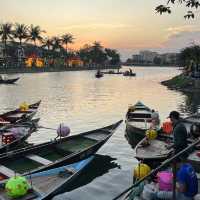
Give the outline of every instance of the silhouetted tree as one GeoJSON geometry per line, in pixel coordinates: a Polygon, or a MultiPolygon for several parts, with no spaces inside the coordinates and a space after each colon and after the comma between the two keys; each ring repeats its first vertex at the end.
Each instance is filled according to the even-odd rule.
{"type": "Polygon", "coordinates": [[[185,7],[189,9],[186,14],[184,16],[185,19],[193,18],[195,17],[194,13],[190,9],[198,9],[200,5],[200,4],[199,0],[166,0],[167,2],[167,4],[165,5],[160,5],[155,8],[156,12],[161,14],[164,13],[169,13],[169,14],[171,13],[171,9],[170,4],[173,5],[177,4],[181,5],[179,4],[184,4],[185,7]]]}
{"type": "Polygon", "coordinates": [[[15,30],[13,32],[14,38],[19,39],[20,46],[22,46],[22,41],[23,39],[27,39],[28,37],[28,27],[26,25],[17,23],[15,25],[15,30]]]}
{"type": "Polygon", "coordinates": [[[12,25],[13,27],[12,23],[3,23],[5,24],[1,24],[0,27],[0,35],[2,42],[4,45],[4,49],[3,53],[4,59],[6,59],[7,53],[7,40],[9,39],[13,39],[13,34],[12,25]]]}

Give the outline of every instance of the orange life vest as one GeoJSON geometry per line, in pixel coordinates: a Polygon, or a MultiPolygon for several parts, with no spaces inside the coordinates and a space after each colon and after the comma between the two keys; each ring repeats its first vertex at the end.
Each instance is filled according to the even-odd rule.
{"type": "Polygon", "coordinates": [[[163,132],[167,134],[171,134],[173,130],[172,122],[171,121],[167,121],[163,123],[162,128],[163,132]]]}

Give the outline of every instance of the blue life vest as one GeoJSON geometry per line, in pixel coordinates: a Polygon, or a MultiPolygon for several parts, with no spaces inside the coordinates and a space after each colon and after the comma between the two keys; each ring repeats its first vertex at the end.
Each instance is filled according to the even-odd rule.
{"type": "Polygon", "coordinates": [[[183,164],[179,170],[178,169],[177,176],[177,181],[182,184],[185,184],[186,186],[186,192],[184,192],[184,195],[187,197],[194,197],[198,192],[198,180],[195,172],[193,168],[190,164],[183,164]]]}

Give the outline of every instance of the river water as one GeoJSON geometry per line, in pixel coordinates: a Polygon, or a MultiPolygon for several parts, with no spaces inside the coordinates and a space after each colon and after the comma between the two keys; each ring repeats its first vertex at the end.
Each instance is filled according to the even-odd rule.
{"type": "MultiPolygon", "coordinates": [[[[148,106],[159,111],[162,122],[166,118],[171,110],[177,110],[181,112],[183,117],[197,111],[200,108],[199,93],[192,93],[186,94],[168,89],[164,86],[160,84],[161,81],[166,80],[180,73],[179,69],[164,67],[136,67],[132,70],[137,73],[136,77],[125,77],[121,75],[109,75],[105,74],[102,78],[96,80],[95,75],[96,71],[81,71],[31,74],[20,74],[20,80],[14,85],[0,85],[0,111],[3,112],[14,108],[23,102],[33,103],[41,99],[42,101],[36,117],[40,117],[40,125],[46,127],[57,128],[61,122],[69,126],[71,130],[71,135],[105,126],[124,118],[129,105],[135,103],[139,100],[148,106]]],[[[129,145],[124,137],[125,124],[123,122],[112,137],[109,140],[98,152],[98,154],[85,173],[73,184],[72,188],[65,191],[76,190],[54,199],[77,199],[77,195],[81,199],[111,199],[122,191],[131,184],[132,178],[132,171],[137,162],[134,158],[134,152],[129,145]]],[[[29,138],[29,142],[39,143],[47,141],[55,137],[56,132],[45,129],[41,129],[29,138]]],[[[129,68],[123,67],[122,71],[129,68]]],[[[15,77],[19,75],[11,75],[15,77]]]]}

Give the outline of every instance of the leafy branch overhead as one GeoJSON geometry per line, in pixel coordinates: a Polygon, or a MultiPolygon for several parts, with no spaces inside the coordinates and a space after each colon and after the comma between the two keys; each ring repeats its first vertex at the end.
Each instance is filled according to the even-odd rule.
{"type": "Polygon", "coordinates": [[[200,3],[199,0],[167,0],[167,4],[165,5],[160,5],[155,8],[156,12],[160,14],[166,13],[170,14],[171,13],[171,9],[170,4],[185,4],[183,5],[189,9],[186,14],[184,16],[185,20],[186,19],[194,18],[195,17],[194,13],[190,9],[198,9],[200,7],[200,3]]]}

